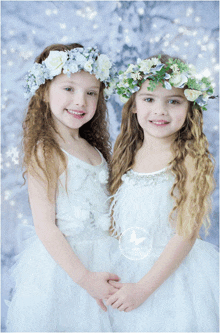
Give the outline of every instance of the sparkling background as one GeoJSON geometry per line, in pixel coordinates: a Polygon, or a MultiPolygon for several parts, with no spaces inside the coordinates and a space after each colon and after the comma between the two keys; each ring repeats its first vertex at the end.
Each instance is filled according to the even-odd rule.
{"type": "MultiPolygon", "coordinates": [[[[37,55],[47,46],[53,43],[65,43],[78,42],[86,46],[96,46],[111,57],[119,70],[139,57],[144,58],[162,52],[167,53],[172,56],[179,56],[186,61],[193,63],[199,72],[212,77],[215,84],[215,94],[218,94],[218,76],[219,66],[218,62],[219,36],[219,14],[218,1],[46,1],[1,1],[1,18],[2,32],[1,49],[2,71],[2,97],[1,101],[2,117],[2,151],[1,158],[2,180],[2,324],[2,332],[5,328],[5,319],[7,308],[3,299],[9,299],[13,284],[8,277],[8,271],[14,261],[14,255],[18,253],[21,248],[21,226],[33,224],[28,201],[27,188],[23,183],[20,156],[21,125],[27,104],[23,97],[23,91],[24,77],[37,55]]],[[[215,178],[218,186],[218,139],[219,131],[218,100],[209,100],[208,111],[204,114],[205,131],[210,143],[210,149],[216,160],[215,178]]],[[[122,104],[117,97],[112,97],[108,105],[110,116],[110,130],[113,143],[118,133],[122,104]]],[[[218,188],[213,195],[212,227],[209,236],[206,240],[218,245],[218,188]]]]}

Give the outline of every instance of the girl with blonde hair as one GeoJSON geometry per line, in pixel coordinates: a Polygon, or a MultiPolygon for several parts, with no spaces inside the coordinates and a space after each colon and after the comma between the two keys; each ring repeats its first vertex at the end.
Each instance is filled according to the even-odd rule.
{"type": "Polygon", "coordinates": [[[109,255],[109,248],[117,241],[109,236],[108,199],[107,183],[108,177],[108,163],[110,159],[110,144],[107,126],[107,111],[104,95],[114,75],[112,64],[106,55],[100,54],[96,48],[84,48],[79,44],[55,44],[48,47],[36,58],[36,62],[26,77],[26,96],[31,97],[23,126],[24,176],[27,174],[29,198],[36,233],[25,250],[20,254],[13,273],[16,283],[15,293],[9,305],[7,321],[7,332],[51,332],[112,331],[106,307],[103,302],[118,289],[109,284],[109,280],[119,280],[118,276],[110,272],[112,268],[109,255]]]}
{"type": "Polygon", "coordinates": [[[208,98],[213,97],[213,89],[208,78],[196,79],[194,66],[186,64],[177,58],[172,58],[166,55],[158,55],[145,60],[138,59],[137,64],[132,64],[123,72],[119,72],[119,79],[116,88],[118,93],[125,103],[122,113],[121,131],[115,143],[110,180],[110,190],[113,197],[111,206],[112,222],[111,232],[119,239],[121,255],[114,259],[119,260],[114,271],[121,276],[121,282],[110,281],[111,285],[120,289],[107,300],[106,304],[112,306],[111,314],[114,331],[147,332],[218,332],[218,253],[214,245],[199,239],[199,230],[203,224],[207,231],[210,224],[208,213],[210,209],[210,196],[214,187],[213,172],[214,168],[213,159],[208,149],[208,142],[203,130],[203,113],[206,109],[208,98]]]}

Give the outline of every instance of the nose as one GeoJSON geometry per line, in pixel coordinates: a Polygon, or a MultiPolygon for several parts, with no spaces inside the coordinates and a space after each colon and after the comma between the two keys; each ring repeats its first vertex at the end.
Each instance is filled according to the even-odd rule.
{"type": "Polygon", "coordinates": [[[158,102],[154,104],[154,111],[153,109],[154,114],[161,115],[166,115],[168,114],[167,105],[164,103],[162,102],[158,102]]]}
{"type": "Polygon", "coordinates": [[[75,104],[79,106],[85,106],[86,104],[86,97],[84,92],[79,90],[75,92],[73,99],[75,104]]]}

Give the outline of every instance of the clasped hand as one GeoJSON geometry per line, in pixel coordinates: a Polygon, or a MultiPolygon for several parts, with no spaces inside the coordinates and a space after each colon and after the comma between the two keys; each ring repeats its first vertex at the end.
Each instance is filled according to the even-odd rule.
{"type": "Polygon", "coordinates": [[[119,290],[108,282],[110,281],[114,282],[120,280],[120,278],[115,274],[104,272],[93,272],[87,271],[87,272],[79,282],[79,285],[85,289],[96,301],[101,308],[105,311],[107,311],[107,307],[103,304],[103,299],[107,299],[116,292],[119,290]]]}
{"type": "Polygon", "coordinates": [[[113,281],[109,281],[109,283],[113,286],[119,290],[116,292],[106,300],[106,305],[111,305],[113,309],[117,309],[120,311],[128,312],[133,310],[141,305],[147,298],[148,297],[146,292],[142,284],[138,283],[121,283],[113,281]]]}

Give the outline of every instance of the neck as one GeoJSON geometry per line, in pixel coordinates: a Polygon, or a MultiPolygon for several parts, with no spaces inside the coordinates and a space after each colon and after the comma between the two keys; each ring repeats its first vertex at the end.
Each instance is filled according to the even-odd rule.
{"type": "Polygon", "coordinates": [[[68,129],[62,130],[60,127],[58,130],[59,134],[55,133],[55,135],[59,144],[62,146],[66,144],[70,144],[76,141],[80,140],[79,129],[75,129],[67,130],[68,129]]]}
{"type": "Polygon", "coordinates": [[[167,153],[171,153],[171,145],[173,141],[173,137],[172,139],[168,138],[166,140],[164,139],[148,137],[147,138],[145,137],[143,142],[142,149],[148,151],[152,153],[150,154],[155,154],[167,153]]]}

